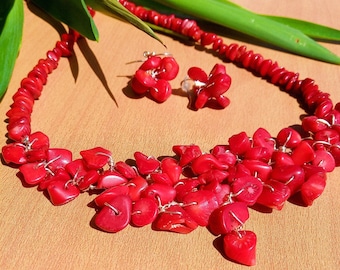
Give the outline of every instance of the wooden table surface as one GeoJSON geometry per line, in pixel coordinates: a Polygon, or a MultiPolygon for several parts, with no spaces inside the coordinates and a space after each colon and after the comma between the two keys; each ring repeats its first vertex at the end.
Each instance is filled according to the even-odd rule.
{"type": "MultiPolygon", "coordinates": [[[[41,99],[36,102],[32,116],[32,130],[48,134],[51,146],[71,149],[75,157],[79,157],[79,151],[97,146],[101,146],[111,150],[116,161],[132,158],[136,150],[155,157],[174,154],[171,149],[174,144],[197,144],[205,151],[209,151],[214,145],[226,143],[231,135],[244,131],[251,135],[258,127],[265,127],[274,137],[281,128],[300,123],[299,117],[304,113],[295,100],[272,85],[231,64],[226,64],[228,73],[232,76],[233,83],[227,94],[231,101],[230,106],[223,110],[204,109],[197,111],[187,109],[188,99],[177,91],[164,104],[158,104],[147,98],[133,98],[128,87],[129,78],[139,66],[140,62],[127,64],[141,59],[144,51],[164,52],[162,45],[125,23],[97,14],[95,20],[100,32],[100,43],[82,40],[75,48],[75,57],[71,61],[61,60],[59,67],[49,78],[41,99]],[[107,93],[112,91],[114,102],[107,93]]],[[[153,231],[149,226],[142,228],[129,227],[116,234],[105,233],[90,227],[90,221],[96,211],[87,205],[94,197],[86,193],[67,205],[55,208],[37,188],[25,188],[18,178],[16,169],[1,165],[1,171],[0,269],[196,269],[246,269],[247,267],[233,263],[223,257],[219,251],[219,241],[204,228],[200,228],[187,235],[153,231]]],[[[252,269],[340,269],[339,211],[340,207],[340,168],[329,174],[325,191],[312,207],[302,207],[288,202],[282,210],[266,213],[250,210],[251,216],[244,227],[257,233],[258,238],[257,251],[257,265],[252,269]]],[[[53,48],[59,36],[55,28],[25,7],[25,18],[23,43],[7,93],[1,102],[0,115],[0,144],[4,145],[6,141],[6,112],[21,81],[47,50],[53,48]]],[[[224,41],[243,43],[250,49],[278,62],[289,70],[299,72],[301,78],[309,77],[315,79],[321,90],[329,93],[335,102],[340,101],[340,67],[274,50],[233,34],[230,38],[226,32],[224,41]]],[[[319,1],[315,0],[281,1],[240,0],[235,1],[256,12],[295,17],[328,25],[340,29],[340,6],[337,0],[319,1]]],[[[180,65],[179,75],[171,84],[177,90],[189,67],[197,66],[209,72],[215,63],[223,63],[220,59],[189,44],[161,35],[163,40],[180,65]]],[[[340,56],[340,44],[323,44],[340,56]]]]}

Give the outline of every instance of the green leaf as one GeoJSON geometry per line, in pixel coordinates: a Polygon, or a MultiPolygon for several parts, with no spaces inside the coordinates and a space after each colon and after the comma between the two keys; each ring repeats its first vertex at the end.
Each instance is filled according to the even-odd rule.
{"type": "Polygon", "coordinates": [[[75,30],[85,37],[89,39],[98,41],[99,35],[97,28],[91,16],[88,11],[84,0],[30,0],[41,9],[56,19],[66,24],[71,28],[75,30]]]}
{"type": "Polygon", "coordinates": [[[230,28],[268,43],[292,53],[334,64],[340,64],[340,57],[336,55],[301,32],[301,31],[252,12],[246,9],[240,7],[228,1],[214,0],[197,0],[193,1],[185,0],[156,0],[156,1],[187,14],[194,16],[198,18],[230,28]]]}
{"type": "Polygon", "coordinates": [[[0,15],[0,35],[2,31],[6,21],[8,13],[9,13],[13,6],[14,2],[14,0],[3,0],[3,3],[1,4],[0,15]]]}
{"type": "Polygon", "coordinates": [[[299,30],[308,36],[314,39],[317,39],[325,41],[340,41],[340,30],[322,25],[307,21],[300,20],[298,19],[278,16],[262,15],[268,18],[289,26],[299,30]]]}
{"type": "Polygon", "coordinates": [[[2,10],[0,16],[0,25],[1,29],[0,34],[0,98],[2,98],[6,91],[9,83],[18,54],[21,45],[23,24],[23,0],[13,0],[11,1],[5,1],[4,10],[2,10]]]}
{"type": "Polygon", "coordinates": [[[102,13],[112,17],[122,19],[130,23],[139,29],[143,31],[163,44],[163,43],[148,25],[140,19],[130,12],[124,7],[116,0],[85,0],[87,4],[93,8],[94,9],[102,13]]]}
{"type": "MultiPolygon", "coordinates": [[[[340,41],[340,30],[326,26],[307,21],[301,20],[294,18],[261,14],[261,16],[271,19],[291,27],[297,29],[302,32],[306,35],[314,39],[319,39],[325,41],[340,41]]],[[[242,8],[241,6],[234,3],[228,0],[216,0],[222,2],[229,2],[227,3],[236,7],[242,8]]]]}

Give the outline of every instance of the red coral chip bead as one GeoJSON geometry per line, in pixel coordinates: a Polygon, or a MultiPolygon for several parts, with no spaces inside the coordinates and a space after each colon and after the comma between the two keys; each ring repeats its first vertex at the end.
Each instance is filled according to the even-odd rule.
{"type": "Polygon", "coordinates": [[[141,177],[142,176],[138,176],[130,180],[129,181],[126,185],[128,186],[129,190],[129,196],[131,197],[132,201],[137,201],[141,196],[141,195],[146,188],[148,187],[148,183],[145,178],[141,177]]]}
{"type": "Polygon", "coordinates": [[[135,152],[134,155],[134,157],[136,161],[136,165],[138,170],[142,175],[146,175],[156,171],[159,167],[160,166],[160,162],[156,159],[154,157],[148,156],[140,152],[135,152]]]}
{"type": "Polygon", "coordinates": [[[28,112],[31,113],[33,108],[34,103],[34,99],[32,95],[25,89],[21,88],[21,93],[19,92],[16,93],[12,98],[14,102],[13,101],[13,106],[11,106],[12,108],[16,106],[19,107],[23,107],[27,108],[28,112]]]}
{"type": "Polygon", "coordinates": [[[272,165],[271,167],[268,163],[257,160],[243,160],[242,164],[250,171],[250,173],[263,181],[265,181],[269,178],[272,171],[272,165]]]}
{"type": "Polygon", "coordinates": [[[228,166],[223,164],[219,162],[219,161],[216,157],[211,154],[206,153],[208,154],[203,154],[196,158],[191,162],[191,168],[194,173],[198,175],[205,173],[213,169],[224,170],[228,169],[230,167],[228,166]]]}
{"type": "Polygon", "coordinates": [[[328,127],[328,123],[325,121],[321,120],[317,117],[313,115],[305,117],[304,117],[302,121],[302,127],[304,131],[315,133],[322,130],[326,129],[328,127]]]}
{"type": "Polygon", "coordinates": [[[232,195],[237,201],[241,201],[244,202],[248,205],[254,205],[261,194],[263,189],[263,184],[258,178],[251,176],[246,176],[235,179],[231,186],[232,195]]]}
{"type": "Polygon", "coordinates": [[[100,176],[97,170],[89,170],[85,175],[77,180],[77,184],[78,188],[82,191],[84,191],[90,188],[90,189],[94,188],[94,186],[98,181],[100,176]]]}
{"type": "Polygon", "coordinates": [[[340,141],[340,134],[335,129],[329,128],[327,128],[316,132],[313,137],[315,141],[318,141],[328,143],[332,145],[340,141]]]}
{"type": "Polygon", "coordinates": [[[120,186],[115,186],[105,190],[102,192],[93,200],[96,205],[100,208],[104,207],[106,202],[110,201],[112,199],[117,196],[122,195],[129,195],[129,187],[126,185],[118,185],[120,186]]]}
{"type": "Polygon", "coordinates": [[[164,184],[157,183],[153,183],[149,185],[148,185],[142,194],[142,197],[149,197],[154,199],[163,205],[171,202],[175,199],[176,195],[176,191],[174,187],[164,184]]]}
{"type": "Polygon", "coordinates": [[[305,180],[314,175],[315,174],[317,174],[321,176],[326,180],[327,179],[327,175],[325,170],[322,167],[311,164],[306,164],[302,166],[304,167],[303,168],[305,173],[305,180]]]}
{"type": "Polygon", "coordinates": [[[25,147],[23,144],[19,143],[10,143],[12,144],[8,144],[2,147],[2,157],[7,164],[16,164],[18,165],[27,163],[26,152],[25,147]]]}
{"type": "Polygon", "coordinates": [[[158,69],[159,70],[156,76],[158,79],[162,79],[167,81],[172,80],[176,77],[179,71],[179,66],[175,59],[172,57],[165,57],[163,58],[162,58],[159,66],[158,69]]]}
{"type": "Polygon", "coordinates": [[[291,194],[293,194],[298,191],[305,180],[305,172],[304,170],[301,166],[293,164],[295,165],[276,166],[273,170],[271,174],[271,178],[274,180],[277,180],[285,184],[290,188],[291,194]]]}
{"type": "Polygon", "coordinates": [[[135,72],[134,77],[141,85],[142,85],[149,88],[152,87],[153,87],[156,85],[157,81],[155,78],[148,70],[139,69],[135,72]]]}
{"type": "Polygon", "coordinates": [[[289,187],[283,183],[275,180],[269,180],[264,184],[262,194],[258,197],[257,202],[257,203],[273,209],[280,210],[282,209],[286,201],[287,201],[291,194],[289,187]]]}
{"type": "Polygon", "coordinates": [[[252,143],[253,147],[265,147],[271,155],[274,151],[275,147],[275,142],[268,131],[263,128],[258,128],[254,133],[252,137],[252,143]]]}
{"type": "Polygon", "coordinates": [[[238,263],[249,266],[254,266],[256,263],[256,248],[257,238],[255,233],[251,231],[234,231],[227,234],[223,237],[223,246],[225,255],[230,259],[238,263]]]}
{"type": "MultiPolygon", "coordinates": [[[[47,82],[47,73],[42,69],[36,66],[36,67],[31,70],[28,74],[27,76],[30,78],[36,78],[40,80],[43,85],[45,85],[47,82]]],[[[31,95],[33,99],[35,99],[34,98],[31,92],[30,93],[31,95]]]]}
{"type": "Polygon", "coordinates": [[[208,92],[203,89],[202,91],[198,92],[198,94],[195,101],[195,107],[196,109],[200,109],[204,107],[209,99],[210,97],[208,92]]]}
{"type": "Polygon", "coordinates": [[[229,168],[228,171],[229,172],[228,181],[230,183],[232,183],[237,179],[241,177],[247,176],[251,176],[251,172],[250,171],[245,165],[241,163],[238,163],[234,166],[229,168]]]}
{"type": "Polygon", "coordinates": [[[301,192],[301,197],[303,201],[307,206],[311,206],[313,204],[314,200],[318,198],[322,193],[324,190],[326,185],[326,181],[325,178],[317,174],[310,176],[303,184],[302,184],[300,192],[301,192]]]}
{"type": "Polygon", "coordinates": [[[131,198],[127,195],[119,195],[114,197],[110,200],[106,202],[104,207],[100,209],[100,211],[95,215],[94,220],[95,225],[100,229],[106,232],[113,233],[119,232],[125,228],[129,224],[131,219],[132,203],[131,198]]]}
{"type": "Polygon", "coordinates": [[[340,164],[340,144],[339,142],[331,146],[329,152],[330,150],[330,152],[334,158],[336,165],[337,166],[339,166],[340,164]]]}
{"type": "Polygon", "coordinates": [[[47,176],[41,181],[39,183],[38,189],[41,190],[46,190],[50,183],[51,183],[55,181],[61,181],[65,183],[70,180],[70,175],[63,169],[58,169],[54,171],[53,170],[53,174],[47,174],[47,176]]]}
{"type": "Polygon", "coordinates": [[[108,170],[99,175],[99,179],[98,177],[96,188],[99,189],[107,189],[116,186],[124,184],[126,184],[128,181],[124,176],[119,173],[115,171],[108,170]]]}
{"type": "Polygon", "coordinates": [[[226,68],[225,65],[219,64],[215,64],[213,68],[210,73],[210,77],[220,74],[227,74],[226,72],[226,68]]]}
{"type": "Polygon", "coordinates": [[[179,165],[177,160],[173,158],[169,157],[167,157],[161,160],[160,167],[162,172],[168,175],[173,185],[177,183],[179,180],[182,173],[182,167],[179,165]]]}
{"type": "Polygon", "coordinates": [[[66,165],[72,161],[72,152],[67,149],[59,148],[51,148],[47,150],[47,157],[46,161],[50,170],[55,171],[62,168],[65,168],[66,165]]]}
{"type": "Polygon", "coordinates": [[[197,81],[205,84],[208,80],[208,76],[205,71],[198,67],[192,67],[188,69],[187,73],[189,77],[193,80],[197,82],[197,81]]]}
{"type": "Polygon", "coordinates": [[[300,165],[302,165],[311,161],[315,158],[315,153],[312,147],[308,142],[304,141],[302,141],[293,151],[291,155],[291,157],[295,164],[300,165]]]}
{"type": "Polygon", "coordinates": [[[157,56],[150,56],[152,57],[148,57],[148,59],[138,68],[141,70],[143,70],[147,71],[156,69],[160,66],[162,59],[161,57],[157,56]]]}
{"type": "Polygon", "coordinates": [[[176,201],[181,202],[183,202],[183,199],[187,194],[198,190],[198,186],[199,187],[201,183],[198,179],[194,178],[185,178],[183,179],[182,179],[174,186],[176,190],[176,201]]]}
{"type": "Polygon", "coordinates": [[[131,222],[134,226],[142,227],[152,223],[156,218],[158,213],[158,206],[157,202],[153,199],[148,197],[143,197],[145,198],[141,198],[133,203],[132,207],[132,211],[131,222]]]}
{"type": "Polygon", "coordinates": [[[72,51],[69,47],[66,41],[57,41],[56,46],[56,48],[59,48],[61,50],[62,54],[61,56],[66,57],[68,57],[72,55],[72,51]]]}
{"type": "Polygon", "coordinates": [[[199,180],[201,184],[205,184],[209,183],[214,182],[220,183],[227,179],[229,175],[229,172],[216,169],[211,169],[211,170],[201,174],[198,176],[198,180],[199,180]]]}
{"type": "Polygon", "coordinates": [[[199,146],[195,145],[176,145],[172,147],[172,149],[175,153],[175,154],[179,156],[180,160],[179,161],[179,165],[183,167],[187,165],[193,161],[193,160],[203,154],[199,146]]]}
{"type": "Polygon", "coordinates": [[[196,229],[198,225],[194,219],[181,207],[178,205],[172,205],[164,211],[158,214],[157,218],[155,220],[152,224],[152,229],[157,230],[167,231],[185,234],[189,233],[196,229]]]}
{"type": "Polygon", "coordinates": [[[6,112],[6,116],[10,117],[8,118],[10,119],[17,118],[17,119],[23,116],[29,117],[32,111],[32,108],[26,106],[22,106],[22,104],[12,104],[14,105],[10,107],[12,108],[6,112]]]}
{"type": "Polygon", "coordinates": [[[245,132],[241,132],[238,134],[236,134],[230,137],[228,141],[230,149],[230,151],[236,155],[242,155],[246,153],[251,147],[251,143],[250,139],[246,133],[245,132]]]}
{"type": "Polygon", "coordinates": [[[257,160],[268,163],[271,159],[272,155],[268,148],[259,146],[254,146],[256,147],[251,147],[250,149],[246,151],[244,155],[244,159],[255,160],[257,160]]]}
{"type": "Polygon", "coordinates": [[[31,186],[36,185],[43,180],[44,180],[47,175],[47,172],[44,166],[44,164],[37,162],[33,162],[35,163],[28,163],[24,164],[19,167],[19,170],[23,176],[25,183],[31,186]]]}
{"type": "Polygon", "coordinates": [[[132,179],[136,177],[137,177],[137,173],[135,169],[133,167],[122,161],[119,161],[115,163],[114,168],[117,171],[124,176],[124,177],[128,179],[132,179]]]}
{"type": "Polygon", "coordinates": [[[294,165],[294,162],[289,154],[285,152],[279,151],[275,151],[272,156],[271,159],[271,160],[273,164],[273,168],[278,167],[292,165],[294,165]]]}
{"type": "Polygon", "coordinates": [[[38,99],[40,97],[43,86],[43,82],[37,77],[25,77],[21,82],[21,87],[26,89],[31,93],[34,98],[34,99],[38,99]]]}
{"type": "Polygon", "coordinates": [[[153,183],[165,184],[166,185],[171,186],[173,185],[172,181],[168,175],[169,174],[163,173],[151,173],[150,175],[150,179],[151,179],[153,183]]]}
{"type": "Polygon", "coordinates": [[[156,101],[160,103],[164,102],[165,101],[170,97],[172,93],[172,89],[170,83],[166,80],[162,79],[158,79],[160,80],[157,80],[155,85],[149,88],[149,92],[152,98],[156,101]]]}
{"type": "Polygon", "coordinates": [[[220,74],[216,74],[209,78],[208,84],[205,90],[208,91],[210,97],[218,98],[228,90],[231,84],[231,80],[230,75],[218,73],[220,74]]]}
{"type": "Polygon", "coordinates": [[[28,136],[28,150],[26,154],[26,156],[28,160],[28,162],[33,162],[37,161],[46,160],[47,156],[47,151],[49,147],[49,138],[44,133],[40,132],[34,132],[28,136]]]}
{"type": "Polygon", "coordinates": [[[80,178],[84,176],[87,173],[88,169],[87,169],[83,159],[76,159],[70,162],[71,163],[66,164],[65,168],[68,173],[74,178],[80,178]]]}
{"type": "Polygon", "coordinates": [[[211,154],[215,156],[221,163],[226,165],[229,166],[234,166],[237,160],[237,159],[236,155],[232,153],[229,149],[229,146],[225,145],[215,145],[211,151],[211,154]]]}
{"type": "Polygon", "coordinates": [[[85,164],[88,169],[92,169],[96,170],[100,169],[106,165],[112,159],[111,156],[112,155],[110,151],[101,147],[96,147],[94,148],[80,151],[80,154],[84,160],[85,164]]]}
{"type": "Polygon", "coordinates": [[[59,206],[67,203],[75,199],[80,193],[80,191],[77,186],[73,185],[71,180],[61,181],[63,180],[55,180],[57,181],[53,181],[48,185],[47,190],[48,193],[51,201],[53,205],[59,206]]]}
{"type": "Polygon", "coordinates": [[[315,157],[313,161],[312,162],[313,165],[321,167],[327,172],[331,172],[335,169],[336,165],[335,159],[331,153],[325,150],[316,150],[315,153],[315,157]]]}
{"type": "Polygon", "coordinates": [[[207,185],[203,186],[202,190],[203,189],[213,191],[216,196],[218,203],[219,206],[229,200],[230,196],[230,186],[229,184],[219,183],[215,181],[216,182],[212,182],[207,185]]]}
{"type": "Polygon", "coordinates": [[[227,107],[230,103],[230,99],[222,95],[218,96],[216,98],[217,103],[223,108],[227,107]]]}
{"type": "Polygon", "coordinates": [[[301,141],[301,136],[297,131],[290,127],[286,128],[281,129],[276,138],[278,145],[279,146],[291,148],[295,148],[301,141]]]}
{"type": "Polygon", "coordinates": [[[134,92],[139,95],[142,95],[148,92],[149,88],[149,86],[146,86],[141,83],[136,77],[133,77],[131,81],[131,87],[134,92]]]}
{"type": "Polygon", "coordinates": [[[248,208],[246,203],[242,202],[232,202],[221,206],[213,211],[209,219],[208,229],[215,235],[226,234],[239,228],[243,226],[245,222],[249,219],[249,213],[248,208]]]}
{"type": "Polygon", "coordinates": [[[207,226],[209,221],[210,214],[218,207],[218,201],[216,195],[212,191],[206,190],[199,190],[194,192],[188,193],[183,199],[183,207],[188,214],[196,221],[198,225],[203,226],[207,226]]]}
{"type": "Polygon", "coordinates": [[[315,110],[314,114],[318,117],[320,118],[324,118],[328,116],[331,112],[333,108],[333,104],[331,100],[330,99],[326,99],[328,100],[325,100],[319,104],[315,110]]]}
{"type": "Polygon", "coordinates": [[[31,133],[30,121],[29,118],[26,117],[23,121],[15,123],[9,123],[7,126],[8,133],[8,137],[14,141],[20,142],[21,141],[31,133]]]}

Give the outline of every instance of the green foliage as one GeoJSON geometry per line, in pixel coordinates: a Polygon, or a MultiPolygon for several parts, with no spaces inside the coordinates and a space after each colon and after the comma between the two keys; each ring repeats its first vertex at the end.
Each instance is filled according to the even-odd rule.
{"type": "Polygon", "coordinates": [[[44,11],[56,19],[66,24],[77,31],[82,35],[91,40],[98,40],[99,36],[98,31],[92,17],[91,16],[88,11],[84,0],[31,0],[31,2],[38,6],[44,11]]]}
{"type": "Polygon", "coordinates": [[[23,20],[23,4],[22,0],[13,0],[11,1],[5,0],[3,4],[4,4],[4,9],[1,9],[0,16],[0,97],[1,99],[7,89],[13,70],[15,63],[19,50],[21,43],[22,38],[23,20]]]}
{"type": "Polygon", "coordinates": [[[199,18],[203,20],[218,24],[256,38],[274,46],[292,53],[319,60],[335,64],[340,64],[340,58],[299,30],[264,16],[256,14],[229,1],[223,0],[197,0],[193,1],[185,0],[155,0],[158,2],[169,7],[192,16],[199,18]]]}

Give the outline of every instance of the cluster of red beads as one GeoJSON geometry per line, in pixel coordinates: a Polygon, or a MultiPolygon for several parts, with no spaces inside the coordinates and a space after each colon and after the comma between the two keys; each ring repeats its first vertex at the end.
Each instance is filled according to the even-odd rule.
{"type": "Polygon", "coordinates": [[[150,94],[151,98],[160,103],[161,103],[168,99],[172,93],[172,88],[169,81],[174,79],[178,75],[179,67],[176,61],[173,57],[167,56],[163,58],[153,53],[144,52],[146,59],[140,67],[139,67],[131,81],[131,86],[133,90],[136,94],[141,95],[150,94]]]}
{"type": "Polygon", "coordinates": [[[80,152],[81,158],[74,159],[71,151],[60,148],[51,148],[48,137],[40,131],[32,133],[30,123],[34,100],[38,99],[50,73],[57,67],[60,57],[71,55],[73,44],[77,38],[77,34],[72,32],[62,36],[62,40],[56,44],[55,48],[47,53],[47,58],[40,61],[22,82],[17,92],[13,97],[13,103],[8,113],[8,136],[13,141],[2,148],[2,157],[6,163],[18,166],[23,180],[29,186],[38,186],[40,190],[45,191],[54,205],[62,205],[76,198],[80,193],[88,191],[99,193],[94,200],[97,210],[94,221],[97,227],[107,232],[118,232],[130,224],[141,227],[152,223],[152,229],[188,233],[200,226],[206,226],[215,235],[222,235],[224,240],[224,250],[228,257],[242,264],[255,265],[256,236],[253,232],[242,229],[249,216],[248,208],[256,204],[279,210],[283,207],[286,201],[293,196],[299,196],[306,205],[310,205],[324,190],[326,183],[326,173],[333,171],[335,167],[340,165],[340,103],[334,106],[328,94],[321,91],[312,79],[299,80],[297,73],[287,71],[271,60],[264,60],[262,56],[246,50],[245,46],[231,45],[224,45],[222,39],[213,34],[202,32],[194,21],[177,19],[173,16],[160,15],[153,11],[147,11],[125,1],[120,1],[134,13],[143,19],[189,36],[203,45],[212,45],[214,49],[231,61],[242,65],[285,90],[302,99],[311,114],[303,119],[301,133],[291,127],[283,128],[276,136],[272,136],[261,127],[250,136],[244,132],[234,135],[224,144],[214,146],[208,153],[204,153],[198,145],[179,145],[173,146],[174,155],[159,159],[135,151],[133,164],[121,161],[115,163],[109,150],[97,147],[80,152]]]}

